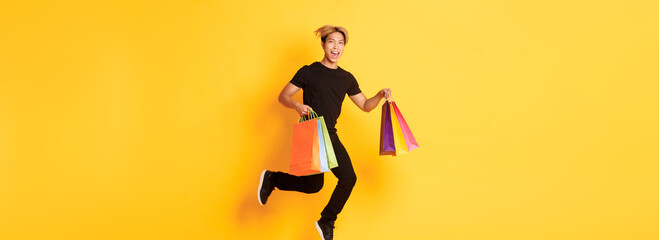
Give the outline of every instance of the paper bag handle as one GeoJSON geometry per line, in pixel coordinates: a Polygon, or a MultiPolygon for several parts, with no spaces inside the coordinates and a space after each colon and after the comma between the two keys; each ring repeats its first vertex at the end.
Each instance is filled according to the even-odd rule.
{"type": "Polygon", "coordinates": [[[307,121],[308,120],[318,118],[318,116],[316,112],[311,109],[310,109],[308,114],[300,117],[299,122],[307,121]]]}

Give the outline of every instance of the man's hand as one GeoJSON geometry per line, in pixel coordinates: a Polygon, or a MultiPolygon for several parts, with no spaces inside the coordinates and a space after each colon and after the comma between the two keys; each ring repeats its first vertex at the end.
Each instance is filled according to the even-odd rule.
{"type": "Polygon", "coordinates": [[[301,104],[296,102],[295,104],[295,108],[296,110],[300,115],[301,116],[308,115],[312,109],[312,108],[307,105],[301,104]]]}
{"type": "Polygon", "coordinates": [[[384,89],[380,90],[380,94],[381,98],[386,98],[391,97],[391,92],[390,88],[382,88],[384,89]]]}

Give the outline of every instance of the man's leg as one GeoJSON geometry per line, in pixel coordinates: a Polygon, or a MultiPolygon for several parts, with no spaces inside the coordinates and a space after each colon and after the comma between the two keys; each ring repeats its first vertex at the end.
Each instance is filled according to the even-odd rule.
{"type": "Polygon", "coordinates": [[[335,221],[338,215],[342,210],[349,197],[356,182],[356,176],[349,156],[346,150],[338,138],[337,134],[330,134],[337,159],[338,167],[332,169],[333,174],[338,178],[338,183],[331,196],[329,202],[321,213],[321,222],[326,222],[335,221]]]}
{"type": "Polygon", "coordinates": [[[296,191],[306,193],[315,193],[321,190],[323,186],[324,182],[324,174],[317,174],[306,176],[296,176],[281,172],[273,172],[271,180],[278,189],[286,191],[296,191]]]}
{"type": "Polygon", "coordinates": [[[304,192],[305,193],[314,193],[319,191],[322,189],[324,182],[324,178],[323,174],[319,174],[307,176],[295,176],[281,172],[273,172],[266,170],[262,172],[257,193],[258,201],[260,205],[265,205],[268,199],[275,187],[279,188],[280,190],[304,192]]]}

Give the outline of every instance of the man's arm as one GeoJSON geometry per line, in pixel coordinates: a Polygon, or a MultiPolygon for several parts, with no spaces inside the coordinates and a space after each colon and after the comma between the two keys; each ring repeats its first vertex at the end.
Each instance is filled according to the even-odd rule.
{"type": "Polygon", "coordinates": [[[386,91],[389,95],[392,91],[388,88],[383,88],[385,89],[380,90],[376,95],[371,98],[367,99],[366,97],[363,93],[359,93],[352,96],[350,96],[350,98],[362,111],[369,112],[374,109],[378,106],[381,99],[384,98],[386,91]]]}
{"type": "Polygon", "coordinates": [[[278,100],[284,107],[295,109],[300,115],[300,116],[309,114],[308,109],[312,108],[308,106],[297,102],[292,99],[292,96],[300,90],[301,88],[298,87],[289,82],[283,89],[279,95],[278,100]]]}

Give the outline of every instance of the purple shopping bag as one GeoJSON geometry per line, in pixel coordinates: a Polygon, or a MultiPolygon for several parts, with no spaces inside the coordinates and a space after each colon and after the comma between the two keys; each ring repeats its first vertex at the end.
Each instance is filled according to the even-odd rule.
{"type": "Polygon", "coordinates": [[[395,155],[396,151],[394,140],[390,105],[387,99],[382,106],[381,129],[380,140],[379,155],[395,155]]]}

